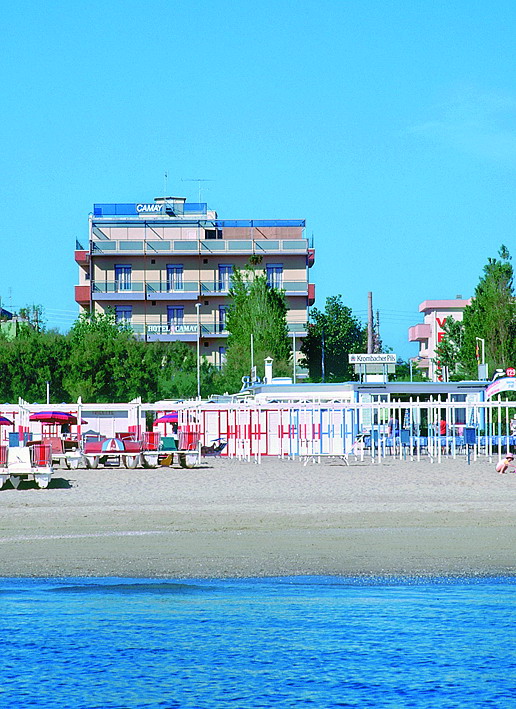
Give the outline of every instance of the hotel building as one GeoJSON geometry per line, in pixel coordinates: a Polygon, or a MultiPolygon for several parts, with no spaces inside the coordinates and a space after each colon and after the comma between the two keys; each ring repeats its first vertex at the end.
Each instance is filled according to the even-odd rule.
{"type": "Polygon", "coordinates": [[[435,361],[437,344],[444,338],[444,331],[443,327],[448,317],[452,317],[456,321],[462,321],[465,307],[471,303],[471,299],[465,299],[459,298],[451,300],[428,300],[421,303],[418,310],[424,315],[424,322],[410,327],[408,331],[408,338],[410,342],[419,342],[419,355],[412,359],[427,377],[432,381],[438,381],[437,365],[435,361]]]}
{"type": "Polygon", "coordinates": [[[315,253],[304,234],[305,220],[220,220],[216,212],[208,209],[206,203],[189,203],[183,198],[166,197],[149,203],[95,204],[89,219],[89,239],[87,247],[77,242],[75,259],[79,267],[79,284],[75,288],[75,298],[82,312],[101,313],[111,310],[118,320],[129,323],[136,335],[146,340],[199,342],[200,354],[219,367],[223,363],[227,340],[226,320],[231,275],[234,269],[246,267],[250,259],[265,272],[270,285],[284,290],[288,306],[287,323],[293,342],[293,349],[298,352],[300,341],[307,333],[308,307],[315,301],[315,286],[309,282],[309,269],[314,264],[315,253]]]}

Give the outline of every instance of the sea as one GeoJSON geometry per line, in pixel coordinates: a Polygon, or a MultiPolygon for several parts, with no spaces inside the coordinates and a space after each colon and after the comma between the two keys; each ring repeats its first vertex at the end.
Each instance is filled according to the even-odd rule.
{"type": "Polygon", "coordinates": [[[495,708],[516,707],[516,579],[511,577],[453,578],[284,577],[280,578],[167,580],[117,578],[0,579],[0,706],[11,708],[130,709],[315,707],[319,709],[338,707],[495,708]]]}

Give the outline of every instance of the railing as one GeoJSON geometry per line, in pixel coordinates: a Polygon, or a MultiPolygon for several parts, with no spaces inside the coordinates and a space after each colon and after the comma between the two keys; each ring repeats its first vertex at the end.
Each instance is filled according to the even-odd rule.
{"type": "Polygon", "coordinates": [[[201,291],[203,295],[216,294],[227,294],[231,287],[231,283],[226,281],[214,281],[208,282],[203,280],[200,284],[201,291]]]}
{"type": "MultiPolygon", "coordinates": [[[[224,281],[184,281],[180,283],[168,283],[164,281],[131,281],[127,283],[113,281],[101,282],[97,281],[92,284],[92,292],[104,294],[109,293],[142,293],[146,291],[148,297],[152,298],[153,294],[170,294],[176,296],[183,294],[202,293],[202,295],[225,295],[230,291],[231,283],[224,281]]],[[[288,294],[308,294],[308,283],[304,281],[283,281],[274,286],[288,294]]]]}
{"type": "Polygon", "coordinates": [[[272,240],[261,239],[255,240],[210,239],[200,240],[195,239],[191,240],[186,239],[178,240],[155,240],[92,240],[92,252],[94,256],[109,255],[124,253],[142,253],[151,255],[160,254],[193,253],[198,254],[217,253],[243,253],[256,254],[279,253],[306,253],[308,249],[308,239],[294,239],[272,240]]]}
{"type": "Polygon", "coordinates": [[[107,282],[96,282],[92,284],[92,292],[95,293],[132,293],[130,292],[140,293],[144,291],[144,281],[133,281],[126,283],[114,281],[109,281],[107,282]]]}
{"type": "MultiPolygon", "coordinates": [[[[171,326],[165,321],[153,323],[147,323],[135,321],[128,321],[128,324],[136,335],[143,335],[146,333],[149,335],[197,335],[197,322],[187,322],[180,325],[171,326]]],[[[214,336],[219,335],[226,336],[229,334],[224,324],[217,322],[200,322],[201,329],[200,333],[201,337],[214,336]]],[[[306,324],[302,323],[287,323],[288,331],[292,334],[296,333],[300,336],[306,335],[306,324]]]]}
{"type": "Polygon", "coordinates": [[[146,286],[148,294],[157,293],[169,293],[174,294],[188,292],[199,292],[199,281],[185,281],[179,282],[155,281],[153,282],[146,282],[146,286]]]}

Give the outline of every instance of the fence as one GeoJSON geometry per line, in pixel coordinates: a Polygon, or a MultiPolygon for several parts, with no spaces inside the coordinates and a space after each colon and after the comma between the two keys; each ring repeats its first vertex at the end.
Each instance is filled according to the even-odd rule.
{"type": "Polygon", "coordinates": [[[401,460],[418,460],[425,458],[433,462],[461,456],[474,460],[482,456],[491,460],[516,447],[516,402],[501,401],[489,402],[447,402],[429,401],[316,404],[268,404],[260,407],[254,403],[200,404],[183,408],[179,413],[179,429],[201,432],[201,444],[209,446],[215,441],[225,440],[227,444],[222,455],[228,457],[259,461],[262,456],[297,458],[347,457],[352,453],[376,463],[386,458],[397,457],[401,460]]]}

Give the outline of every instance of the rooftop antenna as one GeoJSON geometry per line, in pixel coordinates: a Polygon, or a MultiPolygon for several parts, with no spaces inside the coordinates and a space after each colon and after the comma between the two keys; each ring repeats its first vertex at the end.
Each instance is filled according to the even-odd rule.
{"type": "Polygon", "coordinates": [[[215,181],[211,179],[197,178],[192,178],[190,179],[181,179],[182,182],[190,182],[188,181],[196,182],[198,183],[199,197],[199,202],[200,204],[202,200],[201,197],[201,184],[202,182],[215,181]]]}

